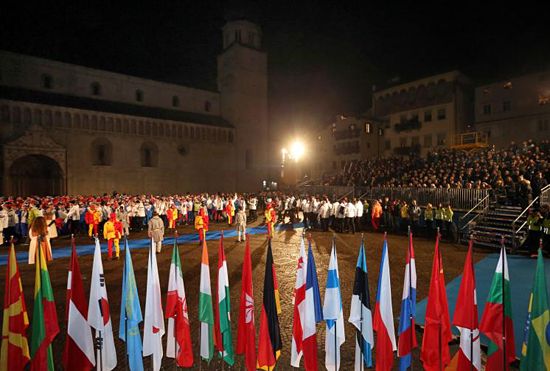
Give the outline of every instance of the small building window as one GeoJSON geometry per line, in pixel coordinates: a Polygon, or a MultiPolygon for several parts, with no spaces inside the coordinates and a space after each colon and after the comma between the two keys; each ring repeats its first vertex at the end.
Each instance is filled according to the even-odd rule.
{"type": "Polygon", "coordinates": [[[90,85],[91,93],[92,95],[96,96],[100,96],[102,93],[101,89],[101,85],[97,82],[95,82],[90,85]]]}
{"type": "Polygon", "coordinates": [[[437,145],[440,146],[444,146],[446,143],[446,133],[438,133],[437,136],[437,145]]]}
{"type": "Polygon", "coordinates": [[[51,75],[47,74],[43,74],[41,77],[41,79],[42,87],[45,89],[53,89],[53,79],[51,75]]]}
{"type": "Polygon", "coordinates": [[[446,117],[446,109],[444,108],[437,110],[437,116],[438,120],[444,120],[446,117]]]}
{"type": "Polygon", "coordinates": [[[205,101],[204,105],[204,109],[206,112],[210,112],[211,108],[211,104],[210,101],[205,101]]]}
{"type": "Polygon", "coordinates": [[[511,101],[504,101],[503,104],[503,112],[507,112],[511,111],[511,101]]]}
{"type": "Polygon", "coordinates": [[[173,96],[172,99],[172,107],[179,107],[180,105],[179,97],[177,96],[173,96]]]}
{"type": "Polygon", "coordinates": [[[430,134],[426,134],[424,137],[424,147],[428,148],[432,147],[432,135],[430,134]]]}
{"type": "Polygon", "coordinates": [[[432,120],[432,112],[431,110],[429,111],[425,111],[424,114],[424,122],[431,122],[432,120]]]}
{"type": "Polygon", "coordinates": [[[144,98],[144,94],[142,90],[138,89],[135,92],[135,100],[139,102],[143,102],[144,98]]]}
{"type": "Polygon", "coordinates": [[[158,148],[155,143],[150,142],[146,142],[142,144],[140,149],[141,167],[156,167],[158,164],[158,148]]]}
{"type": "Polygon", "coordinates": [[[92,143],[91,150],[92,164],[96,166],[108,166],[112,165],[112,144],[108,139],[104,138],[96,138],[92,143]]]}
{"type": "Polygon", "coordinates": [[[407,137],[402,137],[398,139],[400,140],[399,141],[400,147],[406,147],[407,145],[407,137]]]}
{"type": "Polygon", "coordinates": [[[486,104],[484,105],[483,106],[483,114],[486,115],[490,115],[491,113],[491,104],[486,104]]]}
{"type": "Polygon", "coordinates": [[[549,124],[550,124],[548,119],[544,119],[546,120],[539,120],[538,123],[538,130],[542,132],[544,131],[548,131],[550,127],[549,124]]]}
{"type": "Polygon", "coordinates": [[[241,41],[241,30],[239,29],[235,31],[235,41],[240,43],[241,41]]]}

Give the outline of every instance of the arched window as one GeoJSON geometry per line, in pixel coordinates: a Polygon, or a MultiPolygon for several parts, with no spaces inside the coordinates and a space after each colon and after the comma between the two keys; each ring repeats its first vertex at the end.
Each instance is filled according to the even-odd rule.
{"type": "Polygon", "coordinates": [[[47,89],[53,89],[53,79],[51,75],[47,74],[42,74],[41,76],[41,80],[42,88],[47,89]]]}
{"type": "Polygon", "coordinates": [[[206,112],[210,112],[211,108],[211,104],[210,101],[205,101],[204,105],[204,109],[206,112]]]}
{"type": "Polygon", "coordinates": [[[108,166],[112,165],[112,145],[110,141],[106,138],[97,138],[92,142],[91,149],[91,154],[92,164],[96,166],[108,166]]]}
{"type": "Polygon", "coordinates": [[[138,102],[143,102],[144,98],[144,94],[142,90],[138,89],[135,92],[135,100],[138,102]]]}
{"type": "Polygon", "coordinates": [[[141,146],[140,150],[141,166],[144,167],[154,167],[158,166],[158,148],[156,144],[152,142],[144,142],[141,146]]]}
{"type": "Polygon", "coordinates": [[[101,89],[101,85],[97,82],[93,82],[90,86],[90,90],[92,95],[96,96],[100,96],[102,93],[101,89]]]}
{"type": "Polygon", "coordinates": [[[177,96],[173,96],[172,99],[172,107],[179,107],[180,105],[179,97],[177,96]]]}

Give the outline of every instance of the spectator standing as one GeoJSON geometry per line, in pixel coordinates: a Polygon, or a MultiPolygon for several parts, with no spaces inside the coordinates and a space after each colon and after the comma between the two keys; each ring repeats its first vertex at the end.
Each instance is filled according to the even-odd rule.
{"type": "Polygon", "coordinates": [[[244,209],[243,208],[239,208],[236,217],[236,221],[238,238],[238,242],[241,242],[241,235],[242,237],[242,241],[246,241],[246,233],[247,217],[244,209]]]}
{"type": "Polygon", "coordinates": [[[160,253],[162,248],[162,243],[164,235],[164,223],[155,210],[152,218],[148,224],[148,235],[153,241],[157,253],[160,253]]]}

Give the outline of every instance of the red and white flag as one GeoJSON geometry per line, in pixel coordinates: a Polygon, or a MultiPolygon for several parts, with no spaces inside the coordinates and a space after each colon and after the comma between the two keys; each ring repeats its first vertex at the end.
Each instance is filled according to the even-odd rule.
{"type": "Polygon", "coordinates": [[[256,339],[254,319],[254,302],[252,278],[252,267],[249,240],[247,237],[246,241],[245,254],[243,263],[242,280],[241,278],[242,288],[240,302],[239,316],[236,354],[245,354],[245,363],[247,371],[255,371],[257,366],[256,359],[256,339]]]}
{"type": "Polygon", "coordinates": [[[95,242],[95,248],[91,281],[90,294],[87,320],[89,325],[95,329],[95,339],[102,344],[101,349],[96,349],[96,359],[101,360],[102,365],[97,367],[105,371],[109,371],[115,368],[117,364],[116,348],[115,347],[107,293],[107,289],[104,276],[101,255],[101,250],[99,241],[96,237],[95,242]]]}
{"type": "Polygon", "coordinates": [[[300,363],[303,353],[303,336],[305,317],[305,306],[306,284],[306,261],[305,246],[303,237],[300,244],[300,251],[298,259],[293,300],[294,304],[293,325],[292,333],[291,356],[291,366],[298,368],[300,367],[300,363]]]}
{"type": "Polygon", "coordinates": [[[91,328],[87,322],[88,308],[85,297],[81,273],[80,271],[76,249],[73,238],[72,243],[72,253],[69,266],[67,286],[66,316],[67,322],[67,334],[63,357],[63,364],[66,370],[91,370],[95,365],[94,345],[91,328]]]}

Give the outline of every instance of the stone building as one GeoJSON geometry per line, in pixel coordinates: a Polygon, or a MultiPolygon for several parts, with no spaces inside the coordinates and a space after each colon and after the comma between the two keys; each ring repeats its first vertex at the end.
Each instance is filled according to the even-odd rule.
{"type": "Polygon", "coordinates": [[[384,143],[381,151],[384,156],[399,155],[407,155],[411,153],[417,153],[423,155],[437,147],[448,147],[453,145],[454,136],[473,129],[473,86],[471,81],[459,71],[453,71],[446,73],[432,76],[373,92],[372,103],[373,115],[382,122],[384,130],[384,143]]]}
{"type": "Polygon", "coordinates": [[[477,87],[475,91],[475,106],[476,130],[486,132],[489,137],[489,142],[501,148],[509,145],[512,141],[519,142],[530,139],[540,140],[545,139],[550,139],[550,71],[530,74],[477,87]]]}
{"type": "Polygon", "coordinates": [[[218,91],[209,91],[105,71],[0,50],[0,141],[2,145],[0,167],[1,195],[58,194],[95,194],[111,192],[168,194],[203,191],[257,191],[268,175],[267,56],[262,47],[262,35],[259,26],[244,20],[233,20],[223,26],[223,51],[218,57],[218,91]]]}

